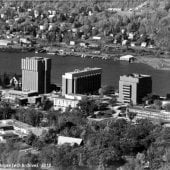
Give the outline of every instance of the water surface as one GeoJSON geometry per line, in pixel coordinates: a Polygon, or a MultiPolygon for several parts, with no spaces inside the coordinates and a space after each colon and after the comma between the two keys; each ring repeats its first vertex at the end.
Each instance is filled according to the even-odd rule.
{"type": "Polygon", "coordinates": [[[86,58],[87,59],[76,57],[70,57],[54,56],[45,54],[23,53],[0,53],[0,73],[8,72],[15,73],[21,73],[21,58],[24,57],[39,56],[46,57],[50,57],[52,60],[52,73],[51,77],[52,83],[54,83],[58,85],[61,85],[61,76],[66,72],[72,71],[75,69],[82,69],[85,67],[99,67],[103,69],[102,84],[104,85],[108,84],[109,85],[113,85],[116,87],[118,87],[119,76],[125,74],[135,73],[148,74],[152,75],[153,85],[153,93],[156,94],[162,95],[166,95],[166,93],[170,93],[170,71],[164,71],[156,70],[147,65],[143,64],[136,63],[130,64],[129,63],[109,60],[94,59],[86,58]]]}

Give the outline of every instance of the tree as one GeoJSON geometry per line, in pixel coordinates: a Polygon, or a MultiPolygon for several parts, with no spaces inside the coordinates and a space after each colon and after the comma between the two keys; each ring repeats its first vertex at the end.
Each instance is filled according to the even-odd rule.
{"type": "Polygon", "coordinates": [[[36,165],[40,163],[42,161],[39,160],[39,156],[35,154],[29,153],[26,154],[21,157],[20,158],[19,163],[24,164],[29,164],[36,165]]]}
{"type": "Polygon", "coordinates": [[[58,129],[49,129],[49,131],[42,137],[42,141],[46,144],[51,144],[52,143],[57,144],[58,139],[58,135],[59,131],[58,129]]]}
{"type": "Polygon", "coordinates": [[[105,86],[101,89],[103,89],[103,94],[106,95],[113,94],[115,91],[115,87],[111,85],[106,85],[108,86],[105,86]]]}
{"type": "Polygon", "coordinates": [[[128,118],[132,121],[135,117],[137,114],[133,112],[128,112],[127,114],[128,118]]]}
{"type": "Polygon", "coordinates": [[[170,104],[166,104],[165,107],[166,111],[170,112],[170,104]]]}
{"type": "Polygon", "coordinates": [[[83,114],[83,115],[88,116],[92,114],[93,114],[94,111],[97,106],[96,107],[95,101],[87,98],[82,100],[78,103],[78,107],[80,107],[80,109],[83,114]]]}
{"type": "Polygon", "coordinates": [[[38,139],[35,134],[31,133],[26,137],[25,142],[29,145],[33,145],[33,142],[34,144],[37,140],[38,139]]]}
{"type": "Polygon", "coordinates": [[[57,150],[55,145],[45,145],[45,147],[43,147],[40,153],[40,158],[42,161],[44,163],[53,165],[54,160],[55,158],[56,152],[57,150]]]}
{"type": "Polygon", "coordinates": [[[11,119],[12,115],[15,114],[15,110],[12,109],[10,103],[6,102],[0,102],[0,115],[1,119],[11,119]]]}
{"type": "Polygon", "coordinates": [[[25,124],[26,123],[33,126],[37,126],[37,118],[36,120],[37,116],[37,111],[34,109],[27,109],[26,112],[24,122],[25,120],[25,124]]]}
{"type": "Polygon", "coordinates": [[[162,104],[163,103],[159,100],[154,100],[154,106],[156,110],[161,110],[162,104]]]}
{"type": "Polygon", "coordinates": [[[9,75],[8,75],[5,73],[4,72],[3,78],[3,82],[2,83],[3,87],[5,87],[10,84],[10,82],[9,75]]]}
{"type": "Polygon", "coordinates": [[[168,12],[170,8],[170,2],[168,2],[165,6],[165,10],[168,12]]]}

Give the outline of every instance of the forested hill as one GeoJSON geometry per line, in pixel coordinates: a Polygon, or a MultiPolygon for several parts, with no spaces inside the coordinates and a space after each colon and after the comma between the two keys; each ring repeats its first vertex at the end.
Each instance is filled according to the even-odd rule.
{"type": "MultiPolygon", "coordinates": [[[[79,2],[84,3],[82,2],[89,3],[107,3],[105,4],[109,3],[110,5],[111,6],[118,7],[122,8],[135,7],[139,5],[140,5],[145,2],[156,1],[161,1],[163,0],[87,0],[88,1],[84,0],[23,0],[25,1],[21,0],[0,0],[3,2],[22,2],[26,1],[37,2],[79,2]]],[[[166,2],[165,0],[162,1],[164,1],[166,2]]]]}
{"type": "Polygon", "coordinates": [[[77,41],[81,40],[83,34],[85,39],[89,39],[93,36],[101,36],[105,40],[111,43],[115,42],[121,44],[123,40],[127,40],[128,33],[133,33],[134,37],[131,41],[132,41],[139,45],[143,42],[162,48],[163,49],[170,50],[170,4],[170,0],[99,0],[30,0],[1,0],[8,4],[0,9],[0,13],[5,14],[9,20],[8,24],[5,19],[0,19],[0,30],[1,34],[6,33],[8,29],[12,33],[20,31],[27,32],[33,35],[34,34],[47,37],[45,38],[50,42],[55,41],[65,42],[67,43],[73,40],[77,41]],[[48,10],[55,10],[55,13],[50,20],[48,10]],[[78,31],[74,34],[68,30],[72,30],[73,27],[78,31]],[[36,10],[38,13],[38,17],[33,16],[36,10]],[[53,29],[47,29],[51,23],[53,29]],[[44,27],[43,32],[39,27],[40,25],[44,27]],[[14,16],[19,17],[17,21],[14,20],[14,16]],[[16,7],[20,7],[19,11],[16,10],[16,7]],[[124,34],[121,30],[125,30],[124,34]],[[26,11],[29,9],[31,12],[26,11]]]}

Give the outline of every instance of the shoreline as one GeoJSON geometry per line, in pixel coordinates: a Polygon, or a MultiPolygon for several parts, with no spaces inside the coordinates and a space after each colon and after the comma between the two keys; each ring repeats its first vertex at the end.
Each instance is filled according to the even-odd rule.
{"type": "MultiPolygon", "coordinates": [[[[136,58],[137,60],[133,62],[136,63],[140,63],[145,64],[157,70],[168,71],[170,71],[170,58],[166,58],[160,57],[162,58],[156,57],[154,57],[150,55],[145,55],[147,56],[137,56],[136,58]]],[[[83,56],[80,54],[83,54],[87,56],[85,57],[82,58],[89,58],[88,56],[90,56],[93,60],[93,58],[106,59],[106,60],[108,59],[115,60],[113,61],[120,60],[116,57],[124,54],[119,55],[121,54],[120,53],[118,54],[110,55],[110,58],[108,54],[104,54],[104,53],[98,55],[96,54],[76,52],[71,52],[70,50],[69,54],[65,54],[67,55],[71,55],[75,57],[79,57],[83,56]]],[[[0,48],[0,52],[5,52],[9,53],[14,52],[18,53],[29,52],[33,51],[33,48],[29,48],[25,47],[23,48],[0,48]]],[[[61,56],[65,57],[67,56],[63,55],[61,56]]],[[[133,53],[132,55],[134,55],[133,53]]]]}
{"type": "Polygon", "coordinates": [[[137,63],[141,63],[146,64],[153,68],[157,70],[170,71],[170,59],[168,58],[163,58],[153,57],[149,57],[139,56],[141,57],[137,57],[137,61],[134,62],[137,63]]]}

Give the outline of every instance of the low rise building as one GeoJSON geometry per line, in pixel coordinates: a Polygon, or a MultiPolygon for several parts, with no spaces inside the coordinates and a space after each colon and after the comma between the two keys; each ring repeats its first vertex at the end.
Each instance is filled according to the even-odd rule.
{"type": "Polygon", "coordinates": [[[101,37],[99,36],[93,36],[92,39],[95,40],[101,40],[101,37]]]}
{"type": "Polygon", "coordinates": [[[119,8],[108,8],[107,10],[110,12],[119,12],[123,9],[119,8]]]}
{"type": "Polygon", "coordinates": [[[128,35],[128,39],[131,40],[135,39],[134,38],[134,33],[130,32],[128,35]]]}
{"type": "Polygon", "coordinates": [[[147,43],[146,42],[142,42],[141,45],[141,47],[146,47],[147,45],[147,43]]]}
{"type": "Polygon", "coordinates": [[[11,78],[10,81],[10,85],[12,85],[16,88],[22,88],[22,77],[20,76],[15,76],[11,78]]]}
{"type": "Polygon", "coordinates": [[[80,46],[83,47],[87,47],[86,43],[82,42],[80,42],[80,46]]]}
{"type": "Polygon", "coordinates": [[[5,125],[1,124],[0,127],[0,135],[10,133],[14,133],[14,131],[15,131],[13,126],[11,125],[5,125]]]}
{"type": "Polygon", "coordinates": [[[136,45],[136,43],[135,42],[131,42],[130,45],[131,47],[135,47],[136,45]]]}
{"type": "Polygon", "coordinates": [[[25,91],[13,90],[10,90],[6,91],[2,99],[3,100],[9,100],[7,101],[14,103],[12,102],[16,102],[16,100],[25,100],[23,101],[27,100],[28,102],[28,98],[33,97],[31,96],[36,96],[39,94],[35,91],[25,91]]]}
{"type": "Polygon", "coordinates": [[[126,61],[130,62],[135,60],[135,57],[131,55],[124,55],[126,56],[121,56],[120,59],[120,61],[126,61]]]}
{"type": "Polygon", "coordinates": [[[26,44],[31,44],[31,40],[30,42],[27,38],[20,38],[20,42],[26,44]]]}
{"type": "Polygon", "coordinates": [[[75,41],[70,41],[70,45],[73,46],[75,45],[75,41]]]}
{"type": "Polygon", "coordinates": [[[66,137],[64,136],[58,136],[58,145],[61,145],[68,144],[72,146],[76,144],[79,145],[81,145],[83,141],[81,138],[66,137]]]}
{"type": "Polygon", "coordinates": [[[76,94],[78,95],[70,94],[66,94],[63,96],[53,96],[54,111],[55,110],[61,109],[63,111],[67,110],[65,109],[69,107],[70,108],[76,108],[78,103],[80,103],[78,102],[87,96],[83,95],[80,95],[76,94]]]}
{"type": "Polygon", "coordinates": [[[0,46],[7,46],[12,44],[13,43],[9,40],[0,40],[0,46]]]}
{"type": "Polygon", "coordinates": [[[41,104],[42,97],[40,96],[31,96],[33,97],[28,97],[28,103],[33,104],[39,103],[40,102],[41,104]]]}
{"type": "Polygon", "coordinates": [[[0,137],[0,143],[5,143],[9,140],[15,141],[19,141],[20,139],[18,135],[13,133],[9,133],[7,134],[1,134],[0,137]]]}
{"type": "MultiPolygon", "coordinates": [[[[28,135],[30,133],[32,133],[36,135],[37,136],[39,136],[46,131],[48,131],[49,128],[45,127],[34,127],[30,125],[14,119],[3,119],[5,120],[0,120],[0,124],[2,127],[2,125],[7,127],[9,126],[13,126],[14,131],[13,133],[18,135],[20,137],[24,137],[28,135]]],[[[4,133],[7,134],[9,133],[4,133]]]]}
{"type": "Polygon", "coordinates": [[[155,121],[160,121],[164,123],[166,123],[170,122],[170,112],[166,112],[165,110],[158,110],[147,108],[139,107],[135,106],[137,107],[130,107],[128,110],[128,111],[136,114],[135,118],[138,119],[149,119],[155,121]]]}

